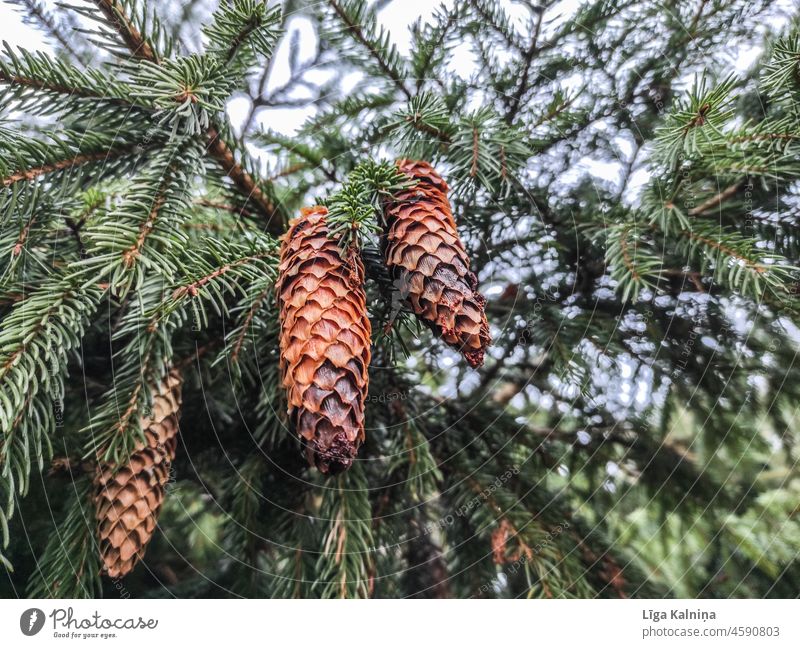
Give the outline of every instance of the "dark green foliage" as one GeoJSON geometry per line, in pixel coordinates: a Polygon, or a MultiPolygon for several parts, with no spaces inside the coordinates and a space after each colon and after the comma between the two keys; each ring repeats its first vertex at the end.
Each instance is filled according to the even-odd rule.
{"type": "Polygon", "coordinates": [[[385,25],[382,2],[351,0],[204,3],[82,0],[54,8],[26,0],[17,3],[56,51],[42,54],[4,44],[0,59],[0,557],[7,572],[0,593],[37,596],[528,597],[796,596],[798,569],[798,367],[800,52],[797,19],[767,2],[588,1],[563,16],[557,5],[476,0],[441,7],[411,25],[407,49],[385,25]],[[287,419],[278,366],[275,284],[279,235],[301,206],[326,204],[330,228],[345,254],[362,254],[374,334],[365,444],[352,471],[329,480],[306,467],[287,419]],[[405,184],[393,163],[400,156],[429,160],[448,182],[456,222],[481,285],[495,342],[481,371],[470,370],[414,321],[382,261],[382,201],[405,184]],[[87,484],[97,458],[123,460],[140,437],[140,420],[151,408],[151,388],[172,366],[184,374],[180,443],[157,532],[142,565],[122,582],[101,582],[87,484]],[[289,134],[275,118],[274,109],[308,109],[304,125],[289,134]],[[232,126],[225,115],[231,98],[251,100],[244,123],[232,126]],[[749,70],[731,68],[738,51],[764,50],[749,70]],[[276,81],[278,60],[288,60],[288,71],[276,81]]]}

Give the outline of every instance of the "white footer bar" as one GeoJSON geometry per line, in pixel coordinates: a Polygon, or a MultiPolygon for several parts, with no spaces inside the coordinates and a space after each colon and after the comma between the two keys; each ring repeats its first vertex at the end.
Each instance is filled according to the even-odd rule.
{"type": "Polygon", "coordinates": [[[569,601],[500,601],[478,600],[448,601],[387,600],[365,601],[208,600],[129,600],[86,601],[0,600],[0,635],[3,645],[17,646],[72,645],[99,645],[119,647],[186,645],[196,639],[204,645],[240,646],[257,640],[259,646],[286,646],[332,648],[435,646],[493,646],[536,647],[568,641],[570,645],[626,647],[651,645],[728,646],[800,646],[800,600],[607,601],[603,600],[569,601]]]}

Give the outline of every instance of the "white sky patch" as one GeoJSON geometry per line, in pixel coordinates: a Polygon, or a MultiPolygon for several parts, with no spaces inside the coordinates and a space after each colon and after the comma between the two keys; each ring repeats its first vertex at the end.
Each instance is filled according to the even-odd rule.
{"type": "Polygon", "coordinates": [[[402,55],[408,56],[411,51],[411,40],[409,36],[408,28],[417,20],[421,18],[423,24],[430,22],[437,8],[442,4],[449,9],[453,6],[455,0],[446,0],[442,2],[414,1],[405,0],[401,2],[392,2],[378,12],[377,17],[380,24],[390,32],[390,39],[402,55]]]}

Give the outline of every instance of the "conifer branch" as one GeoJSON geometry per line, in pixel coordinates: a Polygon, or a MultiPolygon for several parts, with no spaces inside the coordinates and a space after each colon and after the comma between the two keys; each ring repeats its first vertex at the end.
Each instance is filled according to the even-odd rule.
{"type": "Polygon", "coordinates": [[[124,99],[117,97],[113,97],[95,92],[87,88],[82,88],[73,86],[61,85],[54,83],[49,83],[44,80],[11,73],[9,69],[4,66],[0,67],[0,83],[23,86],[36,90],[44,90],[50,92],[88,99],[96,99],[120,105],[129,104],[124,99]]]}
{"type": "Polygon", "coordinates": [[[422,120],[420,112],[416,112],[412,115],[407,115],[405,118],[407,122],[420,132],[427,134],[446,144],[451,142],[451,136],[444,131],[422,120]]]}
{"type": "Polygon", "coordinates": [[[47,31],[48,34],[55,39],[64,50],[76,60],[81,60],[82,58],[74,48],[73,44],[63,32],[62,27],[44,5],[37,0],[13,0],[24,6],[27,12],[28,16],[23,16],[23,20],[32,18],[47,31]]]}
{"type": "Polygon", "coordinates": [[[133,55],[155,63],[159,62],[157,55],[151,46],[126,15],[122,6],[115,0],[94,0],[101,12],[120,36],[133,55]]]}
{"type": "Polygon", "coordinates": [[[275,206],[252,176],[236,161],[233,152],[220,136],[216,128],[213,127],[209,129],[207,137],[209,154],[216,160],[234,184],[244,196],[255,204],[267,219],[267,231],[273,234],[279,234],[283,231],[285,224],[280,210],[275,206]]]}
{"type": "Polygon", "coordinates": [[[122,147],[115,149],[110,149],[106,151],[99,151],[95,153],[79,154],[69,158],[41,165],[40,166],[18,171],[8,176],[2,178],[2,185],[6,187],[10,186],[19,181],[31,181],[40,176],[55,172],[80,166],[87,163],[108,160],[124,156],[133,152],[133,147],[122,147]]]}
{"type": "Polygon", "coordinates": [[[234,364],[238,362],[239,355],[243,346],[245,340],[257,313],[262,307],[267,298],[274,291],[274,286],[271,282],[257,294],[244,319],[238,331],[235,335],[230,354],[231,360],[234,364]]]}
{"type": "Polygon", "coordinates": [[[172,294],[172,299],[176,300],[188,294],[189,296],[194,297],[198,295],[200,289],[206,284],[218,278],[237,267],[245,265],[257,260],[270,258],[274,256],[274,252],[267,252],[259,254],[251,255],[225,264],[186,285],[181,286],[174,290],[172,294]]]}
{"type": "MultiPolygon", "coordinates": [[[[315,55],[302,61],[306,35],[265,0],[224,0],[203,27],[188,22],[207,12],[193,0],[162,24],[153,0],[79,0],[60,35],[82,57],[88,41],[109,51],[118,66],[79,67],[63,58],[6,47],[0,53],[0,101],[15,121],[0,127],[0,533],[18,570],[10,582],[36,596],[99,596],[97,549],[86,479],[99,459],[126,459],[158,401],[150,390],[171,366],[198,372],[185,383],[182,434],[192,457],[176,457],[179,500],[168,489],[163,525],[175,552],[152,545],[150,567],[168,575],[168,590],[136,577],[137,595],[349,597],[582,597],[794,595],[788,575],[800,545],[800,525],[790,524],[798,490],[783,482],[796,450],[793,413],[800,394],[793,323],[800,311],[796,193],[800,34],[794,25],[767,46],[759,75],[725,77],[719,54],[723,45],[764,46],[753,18],[778,25],[767,1],[697,2],[672,13],[644,0],[584,3],[568,18],[546,3],[524,0],[526,30],[500,0],[466,0],[413,24],[409,56],[402,56],[382,23],[382,2],[331,0],[302,8],[314,28],[315,55]],[[374,323],[394,322],[393,335],[374,335],[366,401],[366,438],[352,472],[334,480],[306,470],[286,426],[276,297],[277,241],[286,217],[313,199],[329,207],[325,222],[351,267],[359,253],[366,269],[364,303],[374,323]],[[474,374],[414,327],[410,301],[390,269],[389,233],[406,241],[425,277],[418,287],[437,309],[459,296],[440,284],[469,264],[429,236],[386,221],[381,202],[397,191],[396,158],[434,164],[451,191],[432,207],[457,221],[458,240],[478,277],[465,274],[466,285],[492,282],[486,313],[499,338],[483,372],[474,374]],[[233,91],[250,91],[250,119],[261,106],[315,106],[315,113],[292,135],[233,130],[223,113],[233,91]],[[42,507],[20,497],[57,442],[59,458],[45,492],[57,520],[44,525],[42,507]],[[266,93],[272,64],[254,69],[275,48],[281,26],[288,26],[289,79],[266,93]],[[588,161],[621,161],[621,175],[596,181],[588,161]],[[25,539],[7,520],[18,503],[25,508],[25,539]],[[681,99],[674,93],[695,70],[708,70],[681,99]],[[276,155],[265,165],[248,153],[253,146],[276,155]],[[645,169],[652,177],[642,193],[634,186],[645,169]],[[592,525],[582,522],[579,511],[589,505],[592,525]],[[173,44],[190,37],[186,56],[173,44]],[[696,551],[711,536],[714,552],[696,551]],[[231,462],[213,461],[222,447],[231,462]],[[83,380],[64,379],[77,366],[83,380]]],[[[297,353],[317,353],[310,342],[326,336],[338,367],[349,360],[346,330],[332,339],[330,319],[313,325],[293,324],[297,353]]],[[[331,273],[312,253],[295,298],[310,308],[334,298],[316,280],[331,273]]],[[[19,0],[47,35],[63,26],[38,0],[19,0]]],[[[408,216],[416,215],[428,178],[408,185],[408,216]]],[[[322,390],[305,394],[326,409],[322,390]]],[[[352,389],[334,385],[345,404],[352,389]]]]}
{"type": "Polygon", "coordinates": [[[537,52],[539,34],[541,29],[545,8],[537,8],[535,11],[536,15],[534,28],[532,33],[530,43],[523,56],[522,71],[521,77],[516,89],[512,95],[505,117],[506,123],[512,124],[520,109],[522,100],[529,88],[529,78],[533,62],[537,52]]]}
{"type": "Polygon", "coordinates": [[[765,265],[745,256],[730,246],[724,243],[719,240],[715,240],[703,235],[685,229],[681,234],[690,239],[719,252],[723,255],[741,263],[755,272],[760,275],[767,273],[769,268],[765,265]]]}
{"type": "Polygon", "coordinates": [[[742,180],[731,185],[705,201],[696,207],[689,210],[688,213],[691,216],[695,216],[702,215],[706,212],[718,206],[726,200],[735,195],[744,181],[742,180]]]}
{"type": "Polygon", "coordinates": [[[406,86],[404,81],[397,73],[393,66],[387,62],[371,40],[365,36],[362,26],[352,20],[349,14],[338,0],[328,0],[328,3],[332,8],[356,41],[366,48],[368,52],[380,68],[409,101],[412,99],[412,95],[406,86]]]}
{"type": "MultiPolygon", "coordinates": [[[[223,141],[217,128],[213,126],[207,130],[208,151],[212,158],[217,161],[242,194],[254,202],[267,218],[268,232],[279,233],[285,228],[279,211],[267,197],[256,181],[236,160],[230,147],[223,141]]],[[[154,51],[125,15],[123,10],[115,0],[95,0],[104,14],[116,28],[131,52],[158,65],[159,61],[154,51]]]]}

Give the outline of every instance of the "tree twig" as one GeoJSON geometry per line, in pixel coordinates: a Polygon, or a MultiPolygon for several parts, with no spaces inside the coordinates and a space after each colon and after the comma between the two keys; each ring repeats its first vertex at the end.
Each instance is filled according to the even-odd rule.
{"type": "Polygon", "coordinates": [[[19,181],[26,180],[30,181],[42,175],[82,165],[89,162],[118,157],[133,152],[130,147],[115,150],[103,151],[87,154],[80,154],[69,158],[27,169],[18,171],[2,179],[2,186],[7,187],[19,181]]]}
{"type": "Polygon", "coordinates": [[[364,46],[370,53],[381,69],[393,82],[398,89],[410,100],[412,96],[410,92],[406,87],[403,81],[383,58],[380,53],[373,46],[365,36],[360,26],[351,22],[345,11],[336,0],[328,0],[329,5],[333,8],[336,13],[356,40],[364,46]]]}
{"type": "Polygon", "coordinates": [[[159,62],[154,50],[129,19],[120,4],[114,0],[95,0],[95,2],[102,13],[115,29],[123,40],[125,44],[131,51],[133,55],[138,57],[143,58],[155,63],[159,62]]]}
{"type": "MultiPolygon", "coordinates": [[[[279,210],[269,199],[253,177],[237,162],[231,149],[221,138],[217,127],[211,126],[207,132],[208,145],[206,149],[209,155],[219,163],[238,190],[247,196],[267,218],[267,230],[272,234],[280,234],[284,228],[284,223],[279,210]]],[[[101,10],[118,32],[131,51],[136,55],[155,63],[159,62],[156,54],[144,38],[135,28],[115,0],[95,0],[101,10]]]]}
{"type": "Polygon", "coordinates": [[[731,197],[737,192],[744,181],[740,180],[729,186],[714,196],[705,201],[696,207],[689,210],[688,213],[691,216],[701,215],[705,212],[719,205],[726,200],[731,197]]]}
{"type": "Polygon", "coordinates": [[[220,137],[216,128],[211,127],[208,132],[208,144],[207,151],[220,165],[234,184],[248,199],[252,201],[267,218],[267,232],[276,235],[282,233],[285,225],[282,214],[267,196],[255,180],[236,160],[232,151],[220,137]]]}

